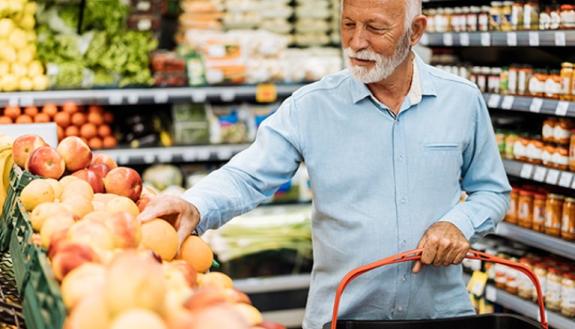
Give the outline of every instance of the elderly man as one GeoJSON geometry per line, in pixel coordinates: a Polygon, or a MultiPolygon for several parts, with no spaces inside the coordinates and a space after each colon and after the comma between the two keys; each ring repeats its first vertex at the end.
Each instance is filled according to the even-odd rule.
{"type": "Polygon", "coordinates": [[[139,217],[143,221],[170,214],[177,215],[181,239],[195,228],[199,233],[222,226],[231,218],[252,209],[272,195],[280,185],[290,179],[302,161],[307,165],[314,194],[313,211],[313,241],[314,263],[304,325],[304,329],[318,329],[329,320],[337,284],[346,272],[356,267],[399,252],[419,247],[424,249],[422,263],[398,265],[368,273],[352,283],[343,298],[340,317],[351,319],[414,319],[465,316],[473,313],[463,282],[459,265],[469,248],[469,240],[490,232],[506,212],[510,188],[498,152],[488,112],[479,89],[469,82],[426,65],[411,50],[425,31],[426,19],[421,13],[421,0],[343,0],[341,29],[343,45],[349,68],[300,89],[284,102],[280,109],[263,123],[253,145],[184,194],[184,199],[165,197],[155,199],[139,217]],[[459,202],[463,190],[470,196],[464,203],[459,202]]]}

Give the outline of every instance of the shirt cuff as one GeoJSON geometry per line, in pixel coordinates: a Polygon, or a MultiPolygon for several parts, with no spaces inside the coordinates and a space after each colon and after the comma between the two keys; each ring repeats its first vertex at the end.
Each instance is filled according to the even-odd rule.
{"type": "Polygon", "coordinates": [[[455,207],[444,216],[439,222],[448,222],[454,225],[461,231],[464,236],[469,242],[475,233],[475,229],[471,220],[459,207],[455,207]]]}
{"type": "Polygon", "coordinates": [[[184,193],[183,198],[188,202],[195,206],[199,213],[200,219],[198,224],[195,229],[195,230],[199,236],[206,232],[209,228],[208,221],[209,223],[209,207],[205,199],[206,198],[200,198],[195,196],[190,193],[184,193]]]}

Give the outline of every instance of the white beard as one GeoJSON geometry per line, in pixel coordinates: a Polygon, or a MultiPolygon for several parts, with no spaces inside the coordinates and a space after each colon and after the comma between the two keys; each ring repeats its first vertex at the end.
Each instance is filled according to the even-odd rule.
{"type": "Polygon", "coordinates": [[[410,52],[409,41],[409,37],[410,33],[407,33],[402,39],[399,46],[392,57],[387,57],[367,49],[356,52],[349,47],[344,49],[344,53],[347,65],[353,77],[365,84],[368,84],[378,82],[387,79],[406,58],[410,52]],[[371,68],[353,65],[350,58],[354,57],[358,59],[374,61],[375,65],[371,68]]]}

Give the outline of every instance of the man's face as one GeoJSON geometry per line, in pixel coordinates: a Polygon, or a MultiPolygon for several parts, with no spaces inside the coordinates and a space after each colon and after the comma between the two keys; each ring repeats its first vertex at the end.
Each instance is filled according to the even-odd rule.
{"type": "Polygon", "coordinates": [[[341,25],[342,42],[348,66],[355,78],[365,83],[374,83],[385,79],[394,72],[398,65],[402,63],[408,55],[410,46],[410,32],[405,29],[406,1],[390,0],[344,0],[343,7],[341,25]]]}

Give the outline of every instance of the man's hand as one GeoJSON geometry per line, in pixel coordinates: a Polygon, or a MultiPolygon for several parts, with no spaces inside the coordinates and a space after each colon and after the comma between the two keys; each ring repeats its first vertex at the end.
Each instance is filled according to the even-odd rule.
{"type": "Polygon", "coordinates": [[[447,266],[454,264],[461,264],[471,246],[462,233],[454,224],[447,222],[437,222],[428,228],[419,243],[418,249],[422,248],[423,252],[421,260],[415,263],[412,269],[414,273],[418,273],[424,265],[447,266]]]}
{"type": "Polygon", "coordinates": [[[162,218],[171,222],[177,230],[180,244],[191,234],[198,224],[200,219],[200,215],[199,212],[195,206],[181,198],[174,196],[166,196],[158,196],[151,200],[144,210],[139,214],[138,219],[143,223],[158,218],[162,218]]]}

